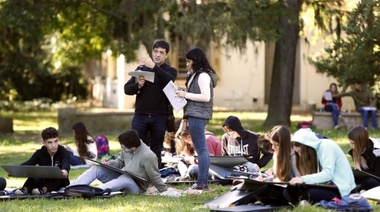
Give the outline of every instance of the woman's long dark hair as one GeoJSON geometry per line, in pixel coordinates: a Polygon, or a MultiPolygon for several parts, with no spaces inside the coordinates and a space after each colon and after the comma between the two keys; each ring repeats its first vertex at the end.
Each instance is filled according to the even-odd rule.
{"type": "Polygon", "coordinates": [[[86,144],[95,142],[91,140],[86,139],[89,134],[91,136],[88,131],[84,124],[81,122],[77,122],[72,126],[72,130],[74,131],[74,136],[78,150],[79,156],[82,158],[86,156],[87,156],[87,152],[88,152],[86,144]]]}
{"type": "MultiPolygon", "coordinates": [[[[197,47],[192,49],[191,49],[186,53],[185,58],[193,61],[192,68],[194,74],[197,73],[205,72],[212,73],[216,74],[216,73],[212,67],[210,65],[205,54],[202,49],[201,49],[197,47]]],[[[188,73],[186,81],[186,85],[191,76],[188,73]]]]}

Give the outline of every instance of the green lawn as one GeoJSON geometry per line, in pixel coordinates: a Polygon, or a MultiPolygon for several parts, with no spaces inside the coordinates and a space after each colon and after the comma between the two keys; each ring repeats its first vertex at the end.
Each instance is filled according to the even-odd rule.
{"type": "MultiPolygon", "coordinates": [[[[198,195],[189,195],[181,197],[172,197],[137,195],[132,195],[120,196],[108,199],[99,199],[87,200],[79,198],[78,199],[62,200],[36,199],[4,201],[0,203],[0,211],[166,211],[209,211],[209,209],[203,207],[203,203],[211,200],[219,196],[228,191],[229,186],[214,185],[210,185],[209,192],[198,195]]],[[[41,147],[41,141],[40,134],[41,130],[49,126],[57,127],[57,112],[42,112],[38,113],[2,113],[2,116],[12,117],[14,125],[15,132],[11,134],[0,134],[0,164],[9,164],[16,165],[28,159],[35,150],[41,147]]],[[[215,112],[213,120],[211,120],[207,128],[212,131],[220,138],[223,132],[221,127],[225,118],[230,115],[235,115],[241,118],[244,128],[260,133],[264,133],[269,130],[261,126],[266,117],[266,113],[244,112],[215,112]]],[[[316,131],[323,134],[336,141],[346,153],[350,147],[346,136],[347,130],[341,129],[339,130],[332,130],[316,131]]],[[[311,115],[294,115],[291,117],[292,123],[291,132],[297,131],[296,124],[299,120],[311,120],[311,115]]],[[[110,147],[112,153],[117,153],[120,147],[116,139],[117,135],[109,134],[110,147]]],[[[20,187],[25,182],[24,178],[7,178],[8,187],[20,187]]],[[[61,144],[73,145],[73,139],[71,134],[59,136],[61,144]]],[[[303,208],[295,208],[294,211],[328,211],[321,208],[313,206],[307,206],[303,208]]],[[[73,180],[83,172],[83,168],[70,171],[70,179],[73,180]]],[[[380,137],[380,131],[370,131],[371,137],[380,137]]],[[[380,211],[380,207],[373,202],[370,203],[375,206],[374,211],[380,211]]],[[[6,176],[6,172],[0,168],[0,176],[6,176]]],[[[181,185],[175,188],[183,189],[187,185],[181,185]]],[[[96,131],[91,134],[97,135],[96,131]]]]}

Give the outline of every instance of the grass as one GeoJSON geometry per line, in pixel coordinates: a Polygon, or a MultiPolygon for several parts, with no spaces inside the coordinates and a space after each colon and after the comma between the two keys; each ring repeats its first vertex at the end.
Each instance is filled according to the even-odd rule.
{"type": "MultiPolygon", "coordinates": [[[[105,211],[163,211],[167,212],[172,211],[209,211],[209,209],[203,207],[203,203],[207,202],[225,193],[229,190],[230,186],[210,185],[210,192],[204,193],[200,195],[189,195],[181,197],[168,197],[158,196],[136,195],[119,196],[108,199],[94,199],[88,200],[79,198],[67,200],[32,199],[22,200],[3,201],[0,205],[0,211],[105,211]]],[[[13,117],[14,128],[15,132],[11,134],[0,134],[0,164],[18,164],[28,159],[35,150],[41,147],[40,131],[49,126],[58,127],[56,112],[37,112],[35,113],[3,113],[2,116],[13,117]]],[[[221,128],[223,122],[227,116],[232,115],[238,116],[241,120],[244,128],[260,133],[264,133],[270,130],[261,126],[266,117],[266,113],[252,112],[215,112],[214,117],[206,128],[215,133],[220,138],[223,132],[221,128]]],[[[338,130],[314,130],[336,141],[342,148],[345,153],[349,150],[349,144],[346,136],[347,130],[342,129],[338,130]]],[[[292,115],[291,119],[292,123],[291,131],[296,132],[297,121],[307,120],[311,120],[311,115],[307,114],[292,115]]],[[[109,139],[110,145],[111,153],[117,153],[120,148],[116,139],[118,135],[110,134],[106,134],[109,139]]],[[[7,177],[7,187],[14,188],[21,187],[26,178],[11,178],[7,177]]],[[[60,144],[73,145],[73,139],[71,134],[66,135],[60,135],[60,144]]],[[[307,206],[303,208],[294,208],[294,211],[329,211],[315,206],[307,206]]],[[[70,171],[70,179],[73,180],[82,173],[85,169],[76,169],[70,171]]],[[[380,131],[370,131],[371,137],[380,137],[380,131]]],[[[374,211],[380,211],[380,207],[373,202],[371,202],[374,207],[374,211]]],[[[0,176],[6,176],[6,172],[0,168],[0,176]]],[[[187,185],[180,185],[176,188],[183,189],[187,185]]],[[[91,134],[97,135],[96,131],[91,134]]]]}

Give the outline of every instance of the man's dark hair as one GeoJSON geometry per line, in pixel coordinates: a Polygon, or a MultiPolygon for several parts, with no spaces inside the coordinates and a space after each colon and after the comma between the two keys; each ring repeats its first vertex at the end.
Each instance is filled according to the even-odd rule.
{"type": "Polygon", "coordinates": [[[162,48],[166,50],[166,53],[169,53],[170,49],[170,47],[169,43],[164,40],[157,40],[154,44],[152,48],[153,51],[156,48],[162,48]]]}
{"type": "Polygon", "coordinates": [[[127,148],[129,149],[135,147],[137,148],[138,147],[141,145],[141,141],[136,130],[130,129],[132,130],[128,130],[122,133],[118,136],[119,143],[123,145],[127,148]]]}
{"type": "Polygon", "coordinates": [[[44,142],[45,141],[48,139],[53,138],[58,138],[59,134],[57,130],[56,129],[52,127],[47,127],[49,128],[44,129],[41,134],[41,136],[44,142]]]}

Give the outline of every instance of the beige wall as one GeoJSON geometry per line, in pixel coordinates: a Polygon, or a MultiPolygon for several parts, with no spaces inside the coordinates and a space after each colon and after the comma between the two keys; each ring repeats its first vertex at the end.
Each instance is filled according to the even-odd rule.
{"type": "MultiPolygon", "coordinates": [[[[265,95],[265,82],[269,83],[271,81],[265,78],[265,45],[261,42],[247,42],[247,48],[245,52],[241,53],[235,49],[213,49],[212,54],[218,57],[209,59],[213,67],[221,68],[217,70],[219,78],[218,85],[215,89],[214,106],[220,108],[224,108],[236,110],[251,110],[266,111],[268,106],[264,103],[265,95]],[[215,64],[219,62],[219,65],[215,64]]],[[[323,91],[328,88],[330,83],[337,81],[330,77],[317,73],[312,65],[310,65],[307,59],[309,55],[321,50],[326,46],[322,41],[314,44],[306,43],[304,39],[301,39],[299,48],[300,54],[299,60],[300,72],[299,90],[294,91],[299,92],[300,100],[300,105],[294,105],[294,110],[309,110],[309,104],[316,104],[317,109],[322,107],[321,100],[323,91]]],[[[129,63],[126,57],[125,76],[125,82],[130,78],[127,73],[134,70],[139,64],[135,62],[129,63]]],[[[135,96],[125,96],[124,100],[126,109],[130,109],[134,107],[135,96]]],[[[343,99],[343,109],[354,109],[353,101],[349,96],[343,99]]],[[[139,50],[139,54],[145,54],[145,49],[142,45],[139,50]]],[[[184,85],[184,80],[178,80],[178,85],[184,85]]]]}

